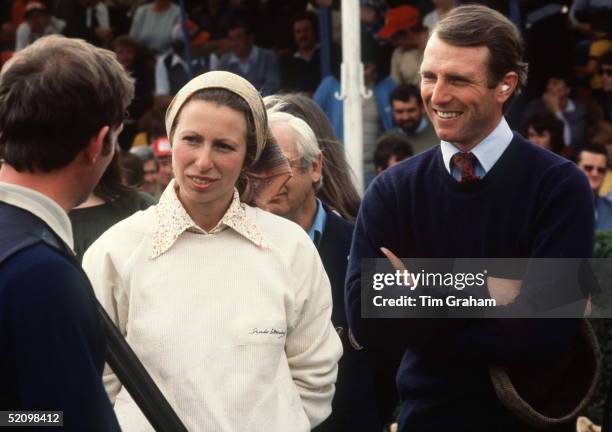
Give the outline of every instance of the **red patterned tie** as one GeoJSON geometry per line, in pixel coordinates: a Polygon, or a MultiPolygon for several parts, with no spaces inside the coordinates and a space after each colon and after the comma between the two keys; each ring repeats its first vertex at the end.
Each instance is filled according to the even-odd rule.
{"type": "Polygon", "coordinates": [[[461,152],[457,152],[451,159],[451,162],[461,174],[461,179],[458,181],[461,183],[468,183],[477,181],[481,178],[475,175],[475,167],[477,160],[473,153],[469,152],[465,153],[461,152]]]}

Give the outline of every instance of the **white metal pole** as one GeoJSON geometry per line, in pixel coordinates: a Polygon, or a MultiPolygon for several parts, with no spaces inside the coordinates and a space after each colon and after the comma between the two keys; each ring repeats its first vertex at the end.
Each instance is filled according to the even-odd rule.
{"type": "Polygon", "coordinates": [[[342,0],[341,8],[342,18],[342,43],[343,61],[341,67],[341,92],[337,97],[343,99],[344,115],[343,123],[344,127],[344,144],[347,160],[355,175],[355,184],[359,193],[363,194],[363,140],[362,97],[370,97],[366,93],[364,85],[363,68],[361,61],[360,18],[360,7],[359,0],[342,0]]]}

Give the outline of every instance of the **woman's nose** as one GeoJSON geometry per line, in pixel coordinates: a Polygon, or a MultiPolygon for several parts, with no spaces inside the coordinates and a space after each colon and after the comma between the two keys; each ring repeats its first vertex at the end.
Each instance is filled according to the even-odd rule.
{"type": "Polygon", "coordinates": [[[195,166],[200,170],[204,171],[210,169],[212,166],[212,158],[210,146],[204,145],[198,152],[195,162],[195,166]]]}

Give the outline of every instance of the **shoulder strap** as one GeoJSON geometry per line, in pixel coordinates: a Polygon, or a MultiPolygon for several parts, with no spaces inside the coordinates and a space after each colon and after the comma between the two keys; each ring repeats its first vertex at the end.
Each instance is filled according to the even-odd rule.
{"type": "Polygon", "coordinates": [[[70,257],[71,253],[69,247],[48,227],[46,223],[36,216],[31,213],[17,207],[4,203],[0,202],[0,264],[4,261],[20,251],[37,243],[42,242],[70,257]]]}

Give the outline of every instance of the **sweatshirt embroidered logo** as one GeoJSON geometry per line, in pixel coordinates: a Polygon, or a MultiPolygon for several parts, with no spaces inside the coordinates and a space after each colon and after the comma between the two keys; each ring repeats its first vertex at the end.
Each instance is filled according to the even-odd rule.
{"type": "Polygon", "coordinates": [[[254,327],[249,334],[252,335],[277,335],[279,339],[286,335],[286,331],[273,328],[260,328],[254,327]]]}

